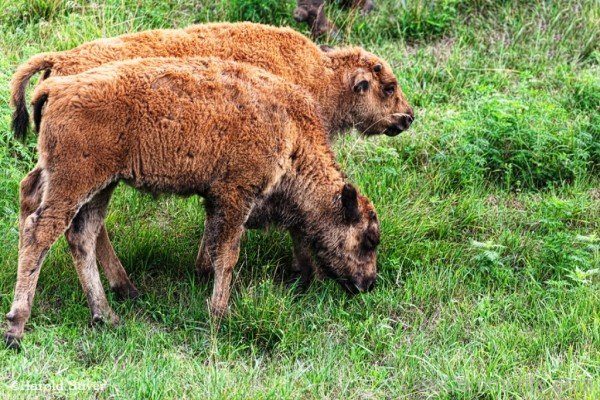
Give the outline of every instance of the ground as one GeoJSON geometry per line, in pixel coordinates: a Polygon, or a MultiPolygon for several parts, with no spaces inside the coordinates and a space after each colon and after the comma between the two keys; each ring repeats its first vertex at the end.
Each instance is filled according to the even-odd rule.
{"type": "MultiPolygon", "coordinates": [[[[376,205],[382,224],[378,286],[373,292],[349,298],[334,282],[315,282],[305,292],[286,281],[284,271],[291,262],[290,240],[281,232],[251,232],[245,236],[236,274],[230,315],[219,323],[209,319],[206,304],[212,285],[195,280],[193,266],[203,223],[202,201],[196,198],[150,197],[121,185],[114,196],[107,224],[116,250],[143,295],[138,301],[119,302],[111,293],[110,302],[123,321],[119,327],[89,327],[89,311],[63,238],[52,250],[43,267],[33,311],[21,352],[0,349],[0,397],[11,398],[269,398],[448,398],[599,398],[600,389],[600,3],[593,1],[376,1],[377,9],[367,18],[332,7],[328,13],[344,33],[344,42],[361,46],[389,60],[417,115],[411,130],[398,137],[360,138],[355,132],[337,143],[335,150],[347,174],[376,205]]],[[[43,0],[0,0],[0,277],[0,313],[9,311],[16,277],[18,182],[35,163],[35,135],[22,145],[11,136],[8,82],[17,65],[38,52],[70,48],[88,40],[156,27],[181,27],[194,22],[249,19],[307,29],[294,23],[291,15],[295,1],[222,0],[217,2],[184,0],[109,0],[102,2],[43,0]]]]}

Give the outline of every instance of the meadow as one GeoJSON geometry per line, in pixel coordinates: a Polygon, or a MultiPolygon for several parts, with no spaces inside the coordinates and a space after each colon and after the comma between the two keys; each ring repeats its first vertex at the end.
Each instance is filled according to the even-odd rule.
{"type": "MultiPolygon", "coordinates": [[[[229,316],[219,322],[209,319],[206,301],[213,285],[196,280],[193,266],[204,222],[201,198],[151,197],[122,185],[116,190],[106,223],[115,248],[142,295],[139,300],[120,302],[109,292],[110,303],[123,321],[118,327],[89,327],[89,311],[64,239],[53,247],[42,269],[32,315],[20,353],[0,347],[0,398],[403,399],[600,398],[600,46],[600,4],[599,0],[531,1],[519,0],[376,0],[377,9],[366,18],[331,5],[327,12],[345,34],[342,44],[360,45],[389,61],[417,116],[411,129],[399,136],[363,138],[354,133],[336,142],[335,150],[342,168],[375,204],[382,224],[378,286],[370,293],[350,297],[333,281],[317,281],[304,291],[285,274],[292,259],[290,239],[282,232],[248,232],[243,240],[229,316]]],[[[9,80],[17,65],[39,52],[68,49],[89,40],[153,28],[182,27],[195,22],[248,20],[292,27],[306,33],[309,29],[292,21],[293,0],[106,0],[101,2],[46,0],[0,0],[0,313],[9,311],[16,277],[18,237],[18,184],[36,162],[35,134],[20,144],[10,133],[9,80]]]]}

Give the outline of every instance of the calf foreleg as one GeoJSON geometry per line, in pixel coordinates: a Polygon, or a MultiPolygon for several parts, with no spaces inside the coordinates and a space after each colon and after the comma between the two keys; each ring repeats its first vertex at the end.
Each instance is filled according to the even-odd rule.
{"type": "Polygon", "coordinates": [[[13,303],[10,311],[7,315],[8,323],[8,329],[5,335],[5,341],[9,347],[17,347],[22,336],[25,324],[30,316],[32,304],[41,267],[46,254],[50,247],[65,230],[84,201],[89,192],[76,192],[70,187],[49,181],[43,183],[44,200],[35,211],[25,218],[20,229],[21,231],[17,278],[13,303]]]}
{"type": "Polygon", "coordinates": [[[241,237],[244,231],[243,223],[249,210],[241,210],[235,207],[215,208],[207,206],[207,212],[203,242],[206,253],[207,261],[214,272],[214,285],[209,307],[211,312],[214,316],[221,317],[226,313],[231,291],[231,284],[233,269],[239,258],[240,244],[241,237]]]}
{"type": "MultiPolygon", "coordinates": [[[[210,255],[206,250],[206,241],[204,234],[201,240],[200,245],[195,264],[197,276],[201,279],[207,279],[212,276],[214,271],[210,256],[210,255]]],[[[205,220],[205,227],[204,232],[208,231],[207,230],[207,224],[205,220]]]]}
{"type": "MultiPolygon", "coordinates": [[[[303,238],[303,236],[297,229],[290,229],[290,234],[292,239],[294,259],[291,267],[291,271],[299,275],[303,286],[307,286],[318,271],[313,262],[311,254],[307,244],[303,238]]],[[[196,271],[198,276],[203,279],[212,276],[214,272],[213,267],[213,261],[210,254],[206,249],[206,234],[201,242],[196,261],[196,271]]],[[[265,204],[262,208],[254,208],[248,220],[250,229],[263,229],[270,225],[276,225],[278,221],[269,220],[270,213],[265,210],[265,204]]],[[[205,225],[205,233],[207,230],[207,225],[205,225]]]]}
{"type": "Polygon", "coordinates": [[[96,256],[109,282],[110,287],[117,295],[121,299],[135,299],[140,296],[138,290],[130,280],[127,274],[113,247],[107,232],[104,222],[100,227],[96,242],[96,256]]]}
{"type": "Polygon", "coordinates": [[[312,258],[308,244],[303,239],[303,235],[294,229],[290,229],[290,235],[292,239],[294,259],[292,266],[292,271],[300,275],[300,283],[306,288],[310,283],[316,270],[312,258]]]}

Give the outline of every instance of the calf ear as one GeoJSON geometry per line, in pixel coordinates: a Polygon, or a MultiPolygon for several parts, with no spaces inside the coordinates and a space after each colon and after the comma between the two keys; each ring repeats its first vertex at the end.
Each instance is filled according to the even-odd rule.
{"type": "Polygon", "coordinates": [[[361,68],[354,73],[352,82],[353,86],[353,91],[356,93],[363,94],[369,89],[370,85],[371,78],[370,74],[366,72],[361,68]]]}
{"type": "Polygon", "coordinates": [[[379,225],[377,221],[377,217],[375,211],[371,210],[368,214],[369,214],[369,224],[367,229],[364,234],[362,243],[363,249],[367,251],[371,251],[375,250],[380,243],[380,232],[379,225]]]}
{"type": "Polygon", "coordinates": [[[366,232],[365,237],[365,247],[372,250],[376,248],[379,245],[380,241],[380,234],[379,230],[373,227],[372,227],[366,232]]]}
{"type": "Polygon", "coordinates": [[[341,195],[341,200],[344,218],[345,222],[350,223],[357,223],[360,219],[360,215],[358,207],[358,203],[357,192],[355,188],[350,184],[345,184],[342,190],[341,195]]]}

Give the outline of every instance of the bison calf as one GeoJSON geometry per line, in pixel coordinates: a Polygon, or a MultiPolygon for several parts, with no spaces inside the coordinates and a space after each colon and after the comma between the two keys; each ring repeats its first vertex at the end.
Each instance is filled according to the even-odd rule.
{"type": "Polygon", "coordinates": [[[13,77],[11,85],[11,103],[14,108],[12,126],[17,137],[24,137],[29,123],[29,118],[25,101],[25,89],[30,78],[38,72],[44,71],[42,78],[77,74],[108,62],[147,57],[187,57],[191,56],[214,57],[252,64],[301,86],[311,94],[316,102],[327,131],[332,135],[355,127],[366,135],[384,134],[393,136],[408,128],[412,121],[413,113],[389,65],[382,59],[360,48],[344,48],[325,52],[303,35],[289,28],[280,28],[251,23],[214,23],[193,26],[177,30],[153,30],[123,35],[115,38],[101,39],[85,43],[71,50],[38,54],[19,67],[13,77]]]}
{"type": "Polygon", "coordinates": [[[65,233],[94,321],[117,319],[106,300],[95,263],[96,240],[114,187],[120,181],[153,193],[198,194],[206,199],[206,220],[203,244],[216,278],[209,308],[214,315],[221,316],[227,309],[233,266],[237,263],[241,236],[245,229],[278,222],[280,226],[297,232],[320,267],[351,292],[367,290],[373,286],[376,274],[376,248],[379,242],[379,227],[373,205],[345,180],[328,145],[327,136],[311,98],[294,85],[248,65],[211,59],[184,59],[151,58],[109,64],[75,76],[51,78],[40,84],[33,95],[34,117],[38,133],[41,204],[23,223],[14,302],[8,315],[9,327],[5,337],[9,345],[17,345],[30,314],[36,284],[46,252],[61,234],[65,233]],[[250,218],[254,210],[267,209],[260,219],[250,218]]]}

